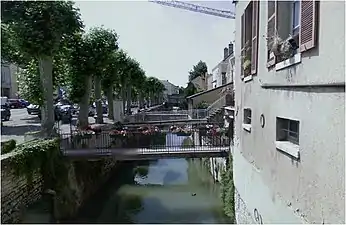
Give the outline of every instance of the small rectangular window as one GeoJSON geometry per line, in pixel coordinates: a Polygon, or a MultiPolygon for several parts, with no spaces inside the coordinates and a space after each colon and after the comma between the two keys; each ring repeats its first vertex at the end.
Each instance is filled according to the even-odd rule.
{"type": "Polygon", "coordinates": [[[277,117],[276,120],[277,131],[276,136],[276,141],[287,141],[297,145],[299,145],[299,121],[293,120],[277,117]]]}
{"type": "Polygon", "coordinates": [[[251,124],[251,113],[252,113],[250,108],[245,108],[244,111],[244,118],[243,123],[246,124],[251,124]]]}

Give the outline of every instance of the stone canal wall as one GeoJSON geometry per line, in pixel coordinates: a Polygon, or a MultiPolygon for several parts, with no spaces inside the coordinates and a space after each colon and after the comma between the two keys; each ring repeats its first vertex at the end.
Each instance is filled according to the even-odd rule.
{"type": "MultiPolygon", "coordinates": [[[[102,186],[105,181],[109,178],[116,166],[116,161],[112,158],[95,161],[81,161],[75,162],[67,161],[68,167],[68,181],[60,196],[55,196],[56,198],[63,199],[63,201],[55,201],[55,207],[54,214],[56,219],[59,220],[65,218],[73,217],[86,200],[102,186]]],[[[26,211],[27,206],[42,198],[45,191],[43,189],[43,180],[41,174],[37,172],[33,173],[32,179],[15,174],[10,161],[12,156],[7,157],[2,157],[1,162],[1,219],[2,223],[16,223],[21,222],[26,211]]]]}
{"type": "Polygon", "coordinates": [[[2,223],[14,223],[18,222],[21,217],[26,206],[32,203],[37,200],[41,197],[42,181],[40,174],[36,173],[33,174],[31,185],[29,185],[27,178],[23,176],[17,176],[14,174],[9,162],[11,157],[7,157],[1,160],[1,219],[2,223]]]}

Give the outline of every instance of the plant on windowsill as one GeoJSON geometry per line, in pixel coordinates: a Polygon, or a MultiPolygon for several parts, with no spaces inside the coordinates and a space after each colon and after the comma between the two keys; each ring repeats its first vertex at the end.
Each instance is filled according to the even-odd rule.
{"type": "Polygon", "coordinates": [[[279,35],[277,31],[275,29],[275,33],[273,36],[269,37],[265,37],[266,41],[272,42],[270,50],[274,54],[277,59],[278,62],[283,61],[294,56],[298,47],[298,46],[294,37],[290,34],[287,39],[283,40],[279,35]]]}
{"type": "Polygon", "coordinates": [[[251,60],[246,57],[245,58],[243,64],[244,76],[250,75],[251,71],[251,60]]]}

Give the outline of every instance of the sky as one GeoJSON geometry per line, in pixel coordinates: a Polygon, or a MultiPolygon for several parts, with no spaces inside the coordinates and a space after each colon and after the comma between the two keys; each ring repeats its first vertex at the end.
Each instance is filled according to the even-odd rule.
{"type": "MultiPolygon", "coordinates": [[[[209,73],[222,60],[224,47],[227,47],[229,42],[234,40],[234,31],[235,27],[234,20],[217,17],[162,5],[145,1],[101,1],[76,1],[76,5],[79,9],[87,29],[93,27],[102,25],[106,28],[114,29],[117,33],[119,37],[118,43],[120,48],[124,49],[130,56],[138,61],[146,72],[146,76],[153,76],[164,80],[168,80],[175,85],[186,86],[188,77],[188,72],[201,60],[207,63],[209,73]]],[[[218,9],[229,10],[235,7],[231,4],[231,0],[226,1],[217,1],[189,2],[196,4],[218,9]]]]}

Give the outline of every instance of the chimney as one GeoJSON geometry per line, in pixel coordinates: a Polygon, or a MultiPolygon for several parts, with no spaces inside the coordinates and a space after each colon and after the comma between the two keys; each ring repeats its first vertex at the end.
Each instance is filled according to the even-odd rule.
{"type": "Polygon", "coordinates": [[[224,49],[224,58],[225,60],[228,56],[228,48],[226,46],[224,49]]]}
{"type": "Polygon", "coordinates": [[[233,43],[229,43],[228,48],[229,46],[228,51],[229,55],[233,55],[234,48],[233,43]]]}

